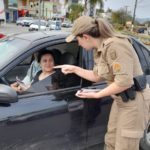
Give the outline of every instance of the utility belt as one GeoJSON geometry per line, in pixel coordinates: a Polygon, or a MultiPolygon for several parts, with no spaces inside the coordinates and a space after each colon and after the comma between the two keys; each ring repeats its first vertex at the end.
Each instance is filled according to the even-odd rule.
{"type": "Polygon", "coordinates": [[[146,76],[144,75],[140,75],[138,76],[133,78],[134,82],[134,85],[126,90],[120,93],[116,94],[117,96],[121,96],[121,97],[123,101],[124,102],[128,102],[130,100],[134,100],[136,96],[136,91],[143,91],[146,87],[147,81],[146,80],[146,76]]]}

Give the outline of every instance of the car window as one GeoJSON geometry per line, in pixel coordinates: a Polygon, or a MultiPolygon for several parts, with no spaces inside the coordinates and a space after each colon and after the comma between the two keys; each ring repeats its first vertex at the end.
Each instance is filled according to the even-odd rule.
{"type": "Polygon", "coordinates": [[[138,42],[134,41],[133,42],[133,46],[135,49],[139,58],[142,68],[143,72],[146,74],[150,74],[150,51],[144,46],[138,42]]]}
{"type": "Polygon", "coordinates": [[[19,77],[20,80],[24,80],[22,79],[26,76],[28,69],[29,69],[31,64],[33,60],[33,56],[32,55],[28,57],[16,66],[5,75],[5,77],[9,84],[10,84],[16,81],[16,77],[19,77]]]}
{"type": "Polygon", "coordinates": [[[15,57],[19,56],[21,52],[20,50],[22,50],[30,44],[30,42],[26,40],[15,38],[10,38],[12,37],[5,39],[4,40],[0,40],[0,58],[1,62],[0,65],[0,69],[2,69],[5,65],[6,67],[6,64],[10,63],[14,58],[15,57]]]}
{"type": "Polygon", "coordinates": [[[29,57],[19,64],[20,65],[30,65],[33,59],[33,56],[29,56],[29,57]]]}
{"type": "Polygon", "coordinates": [[[141,50],[142,50],[145,57],[145,61],[147,62],[147,67],[145,71],[146,74],[149,75],[150,75],[150,51],[146,48],[144,46],[140,45],[141,50]]]}
{"type": "MultiPolygon", "coordinates": [[[[38,78],[39,79],[39,75],[41,74],[42,70],[39,69],[34,76],[34,77],[30,84],[32,85],[28,87],[23,85],[22,82],[24,82],[24,79],[28,73],[30,68],[30,72],[31,71],[32,71],[31,67],[33,63],[31,63],[35,60],[31,61],[32,56],[33,54],[32,53],[29,57],[24,60],[11,70],[4,76],[8,83],[11,85],[17,81],[17,83],[19,79],[19,85],[26,89],[22,92],[18,92],[18,94],[24,95],[33,93],[37,93],[39,94],[44,92],[48,92],[54,90],[58,90],[76,86],[79,86],[81,81],[81,78],[78,76],[74,74],[70,74],[66,75],[63,74],[60,69],[58,69],[54,70],[53,74],[42,80],[38,80],[39,81],[33,82],[34,80],[38,78]]],[[[77,65],[78,67],[80,60],[80,48],[77,43],[60,43],[62,44],[58,44],[49,46],[42,48],[45,50],[51,51],[53,54],[56,65],[61,65],[66,64],[77,65]]],[[[39,54],[41,50],[38,50],[36,54],[39,54]]]]}
{"type": "Polygon", "coordinates": [[[84,68],[89,69],[87,70],[92,70],[94,66],[93,52],[92,50],[88,51],[87,52],[84,48],[83,51],[83,55],[82,53],[83,57],[83,64],[84,68]]]}

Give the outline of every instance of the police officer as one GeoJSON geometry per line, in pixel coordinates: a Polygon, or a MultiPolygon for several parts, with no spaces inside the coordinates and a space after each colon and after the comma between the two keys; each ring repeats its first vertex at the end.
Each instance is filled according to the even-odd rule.
{"type": "Polygon", "coordinates": [[[83,98],[94,98],[98,99],[107,96],[112,96],[114,100],[112,106],[110,115],[109,120],[107,132],[105,138],[105,150],[139,150],[139,141],[143,134],[144,129],[149,118],[148,112],[150,100],[150,91],[149,87],[145,86],[142,90],[136,91],[135,88],[131,89],[134,85],[134,77],[140,76],[144,75],[143,74],[140,63],[138,57],[129,40],[126,36],[120,35],[116,33],[111,25],[107,22],[101,19],[95,19],[88,16],[82,16],[75,20],[73,27],[72,34],[65,40],[70,43],[76,36],[79,45],[88,50],[94,49],[94,56],[95,64],[93,70],[86,70],[82,68],[76,66],[68,65],[63,65],[55,67],[60,68],[64,74],[74,73],[86,79],[91,81],[98,82],[102,80],[107,80],[108,86],[98,92],[91,92],[77,91],[76,96],[83,98]],[[126,91],[132,91],[130,97],[130,93],[125,98],[117,93],[126,93],[126,91]]]}

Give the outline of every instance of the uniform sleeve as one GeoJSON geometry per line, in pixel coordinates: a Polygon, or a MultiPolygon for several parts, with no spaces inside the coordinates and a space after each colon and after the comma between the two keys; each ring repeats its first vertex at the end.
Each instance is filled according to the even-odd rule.
{"type": "Polygon", "coordinates": [[[129,45],[127,43],[123,44],[124,43],[117,43],[119,44],[114,44],[110,46],[108,51],[107,53],[107,57],[109,65],[114,77],[114,82],[119,86],[129,86],[133,85],[133,71],[134,67],[133,65],[134,63],[132,51],[130,49],[129,45]]]}

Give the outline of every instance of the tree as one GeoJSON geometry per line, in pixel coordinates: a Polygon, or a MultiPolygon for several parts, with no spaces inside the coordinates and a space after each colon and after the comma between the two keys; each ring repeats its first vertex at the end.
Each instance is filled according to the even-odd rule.
{"type": "Polygon", "coordinates": [[[125,25],[127,20],[131,20],[131,18],[132,18],[130,14],[123,9],[121,9],[117,11],[113,11],[112,14],[111,19],[112,17],[112,23],[115,23],[125,25]]]}
{"type": "Polygon", "coordinates": [[[84,10],[84,7],[80,4],[71,4],[68,9],[69,9],[69,18],[72,22],[81,15],[84,10]]]}
{"type": "MultiPolygon", "coordinates": [[[[97,3],[98,4],[100,5],[100,9],[102,9],[103,11],[104,4],[103,0],[84,0],[84,14],[87,14],[87,5],[89,1],[90,5],[93,5],[91,6],[95,7],[97,3]]],[[[66,5],[68,2],[68,0],[65,0],[66,5]]]]}
{"type": "Polygon", "coordinates": [[[146,21],[143,23],[148,25],[149,28],[150,26],[150,21],[146,21]]]}
{"type": "Polygon", "coordinates": [[[100,10],[98,11],[102,12],[103,10],[104,4],[103,0],[85,0],[84,3],[84,14],[88,13],[87,12],[87,3],[89,2],[91,7],[95,8],[96,4],[99,4],[100,6],[100,10]]]}

